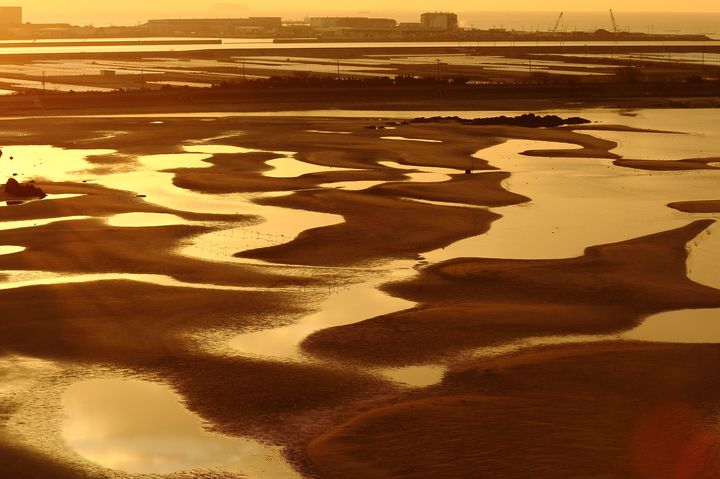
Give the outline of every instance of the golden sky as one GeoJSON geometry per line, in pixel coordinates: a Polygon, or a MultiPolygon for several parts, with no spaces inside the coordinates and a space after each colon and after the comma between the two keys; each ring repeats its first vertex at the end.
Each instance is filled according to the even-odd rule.
{"type": "Polygon", "coordinates": [[[606,12],[611,7],[617,12],[649,11],[720,12],[720,0],[686,0],[682,2],[663,0],[624,0],[613,5],[604,0],[585,0],[581,2],[570,2],[566,0],[545,0],[542,4],[533,0],[505,0],[501,2],[481,2],[477,0],[395,0],[391,2],[384,0],[368,0],[339,2],[335,0],[218,0],[214,1],[186,0],[125,0],[119,1],[97,0],[10,0],[4,5],[18,5],[24,7],[24,20],[37,23],[54,21],[81,24],[89,23],[102,24],[127,24],[143,22],[150,18],[229,16],[241,16],[271,14],[292,18],[301,18],[306,15],[339,14],[370,16],[385,16],[406,20],[412,15],[424,11],[455,11],[459,13],[474,11],[542,11],[553,12],[591,11],[606,12]]]}

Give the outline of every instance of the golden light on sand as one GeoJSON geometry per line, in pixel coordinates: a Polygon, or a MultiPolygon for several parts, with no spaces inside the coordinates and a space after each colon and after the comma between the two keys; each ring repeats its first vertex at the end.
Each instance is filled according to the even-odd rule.
{"type": "Polygon", "coordinates": [[[704,0],[668,5],[636,0],[617,10],[591,1],[578,12],[559,2],[538,6],[515,0],[483,13],[470,1],[343,4],[286,1],[63,3],[29,0],[0,14],[0,478],[184,477],[427,479],[619,477],[704,479],[720,472],[718,425],[720,341],[720,32],[715,32],[720,12],[682,13],[681,9],[716,9],[704,0]]]}

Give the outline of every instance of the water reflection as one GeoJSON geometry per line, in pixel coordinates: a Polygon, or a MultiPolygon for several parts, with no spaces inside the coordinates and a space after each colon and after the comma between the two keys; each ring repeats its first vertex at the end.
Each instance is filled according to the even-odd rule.
{"type": "Polygon", "coordinates": [[[325,166],[317,165],[305,162],[289,157],[284,157],[266,161],[266,164],[274,169],[263,173],[264,176],[278,178],[295,178],[307,174],[334,171],[350,171],[350,168],[329,167],[325,166]]]}
{"type": "Polygon", "coordinates": [[[163,386],[146,381],[119,379],[96,379],[76,383],[69,387],[63,396],[62,403],[66,417],[63,426],[63,440],[79,454],[90,461],[111,469],[140,474],[165,474],[196,469],[219,470],[245,475],[259,479],[299,478],[300,476],[285,463],[280,447],[267,445],[250,439],[228,437],[206,432],[200,419],[183,407],[178,396],[163,386]]]}
{"type": "Polygon", "coordinates": [[[386,181],[373,181],[369,180],[367,181],[347,181],[341,182],[327,183],[319,185],[319,187],[324,188],[335,188],[342,189],[350,191],[360,191],[379,185],[386,183],[386,181]]]}
{"type": "Polygon", "coordinates": [[[391,368],[383,369],[378,371],[381,375],[395,382],[412,387],[424,387],[439,383],[441,381],[446,369],[444,366],[434,365],[422,365],[420,366],[410,366],[398,368],[391,368]]]}
{"type": "MultiPolygon", "coordinates": [[[[228,197],[228,205],[234,209],[242,208],[241,212],[245,214],[254,214],[261,217],[261,222],[257,224],[226,228],[193,237],[189,245],[180,250],[181,255],[213,261],[228,262],[259,263],[265,262],[233,257],[233,254],[266,247],[276,246],[290,242],[303,232],[310,229],[334,225],[344,221],[343,217],[339,215],[271,206],[264,206],[256,204],[247,197],[239,195],[232,195],[228,197]]],[[[199,195],[205,197],[209,195],[199,195]]]]}
{"type": "Polygon", "coordinates": [[[64,149],[48,145],[21,145],[3,147],[3,158],[0,162],[0,178],[8,178],[17,172],[19,181],[26,181],[36,179],[46,179],[52,181],[79,181],[86,172],[95,166],[85,159],[89,156],[99,156],[111,154],[115,150],[101,149],[64,149]]]}
{"type": "Polygon", "coordinates": [[[195,283],[181,281],[170,276],[155,274],[109,273],[73,274],[60,274],[55,272],[45,271],[4,271],[3,274],[8,275],[8,279],[0,283],[0,290],[7,290],[35,286],[62,284],[84,283],[102,281],[132,281],[162,286],[212,290],[241,291],[249,291],[253,292],[264,291],[283,291],[283,288],[272,288],[243,286],[221,285],[206,283],[195,283]]]}
{"type": "Polygon", "coordinates": [[[316,130],[311,129],[305,131],[311,133],[328,134],[332,134],[347,135],[352,134],[352,132],[346,131],[338,131],[320,130],[316,130]]]}
{"type": "Polygon", "coordinates": [[[22,246],[8,245],[3,245],[5,246],[0,246],[0,255],[8,255],[18,253],[24,251],[26,248],[22,246]]]}
{"type": "MultiPolygon", "coordinates": [[[[205,194],[178,187],[173,184],[174,173],[167,171],[179,168],[208,168],[213,165],[206,161],[214,154],[241,154],[262,151],[227,145],[202,145],[184,145],[184,153],[148,155],[139,157],[133,171],[112,172],[94,179],[95,183],[112,189],[127,190],[144,195],[147,202],[175,210],[195,213],[256,215],[261,218],[260,224],[238,227],[234,224],[228,224],[228,228],[197,237],[195,242],[183,251],[187,255],[215,261],[229,261],[235,252],[281,244],[290,241],[306,229],[332,225],[343,221],[342,216],[315,212],[259,205],[255,202],[261,195],[227,194],[205,194]]],[[[52,181],[78,181],[92,165],[86,157],[112,154],[115,150],[67,150],[44,145],[6,147],[4,155],[14,156],[12,167],[23,166],[22,174],[40,176],[52,181]]],[[[109,223],[114,226],[158,226],[183,223],[171,215],[160,216],[140,213],[134,213],[110,218],[109,223]]],[[[0,230],[40,226],[53,222],[90,218],[77,216],[70,217],[0,223],[0,230]]],[[[52,195],[53,198],[67,198],[80,195],[52,195]]],[[[10,168],[7,163],[0,163],[0,175],[3,168],[10,168]]],[[[291,155],[292,152],[277,151],[281,155],[291,155]]],[[[316,167],[324,171],[332,168],[316,167]]],[[[283,165],[282,174],[288,174],[283,165]]]]}
{"type": "Polygon", "coordinates": [[[288,326],[238,335],[229,342],[230,346],[241,354],[276,359],[300,359],[300,351],[297,346],[308,336],[314,332],[331,327],[346,325],[409,308],[415,306],[413,302],[390,296],[376,288],[381,284],[389,281],[406,279],[415,274],[415,270],[409,267],[409,262],[399,261],[394,263],[378,277],[373,276],[360,283],[348,286],[333,293],[319,306],[319,310],[296,323],[288,326]]]}
{"type": "Polygon", "coordinates": [[[187,145],[183,146],[183,150],[190,153],[215,154],[244,154],[264,151],[255,149],[239,147],[230,145],[204,144],[199,144],[195,145],[187,145]]]}
{"type": "Polygon", "coordinates": [[[389,168],[412,171],[412,173],[405,173],[408,179],[405,181],[415,183],[433,183],[446,181],[451,179],[450,175],[459,173],[460,171],[456,169],[437,167],[417,166],[401,164],[396,162],[386,161],[380,161],[379,164],[389,168]]]}
{"type": "Polygon", "coordinates": [[[43,226],[58,222],[82,220],[93,218],[89,216],[69,216],[67,217],[61,217],[41,219],[8,221],[0,222],[0,231],[10,230],[43,226]]]}
{"type": "Polygon", "coordinates": [[[187,221],[180,217],[172,214],[154,213],[137,213],[127,213],[115,215],[109,218],[107,222],[109,226],[120,227],[150,227],[165,226],[187,224],[187,221]]]}
{"type": "Polygon", "coordinates": [[[615,131],[603,131],[593,130],[589,131],[577,130],[577,132],[587,134],[617,143],[617,147],[609,151],[627,159],[656,160],[678,160],[692,158],[714,157],[720,154],[720,140],[717,136],[698,133],[691,134],[679,133],[662,133],[615,131]]]}
{"type": "Polygon", "coordinates": [[[430,143],[442,143],[442,140],[426,139],[414,138],[410,138],[399,136],[385,136],[380,138],[385,140],[406,141],[419,142],[430,143]]]}
{"type": "MultiPolygon", "coordinates": [[[[524,259],[576,257],[582,255],[585,248],[594,245],[617,242],[683,226],[690,221],[690,216],[667,207],[667,203],[675,201],[700,200],[706,198],[709,191],[716,191],[720,180],[720,171],[705,170],[701,175],[694,171],[674,172],[650,172],[618,167],[606,159],[532,157],[519,154],[525,150],[575,149],[577,145],[520,140],[512,140],[478,152],[478,156],[512,174],[502,185],[510,191],[530,197],[531,202],[492,210],[504,216],[496,221],[488,233],[456,242],[444,248],[422,254],[430,261],[437,262],[459,257],[478,257],[524,259]]],[[[720,264],[703,266],[720,268],[720,264]]]]}
{"type": "Polygon", "coordinates": [[[720,309],[701,309],[674,311],[657,314],[647,318],[641,325],[623,335],[627,339],[655,342],[684,343],[720,343],[720,309]]]}

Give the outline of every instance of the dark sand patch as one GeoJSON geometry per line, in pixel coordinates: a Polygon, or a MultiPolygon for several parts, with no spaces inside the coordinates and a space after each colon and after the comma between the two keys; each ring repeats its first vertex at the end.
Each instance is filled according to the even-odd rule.
{"type": "MultiPolygon", "coordinates": [[[[131,192],[110,189],[92,184],[61,182],[52,183],[48,182],[40,182],[36,184],[49,194],[71,194],[82,195],[77,197],[28,202],[21,205],[16,205],[10,208],[0,208],[0,221],[7,221],[26,220],[72,216],[88,216],[103,217],[132,212],[173,214],[190,221],[236,221],[240,223],[252,224],[258,220],[252,216],[202,213],[195,213],[171,209],[149,203],[131,192]]],[[[5,201],[10,198],[4,198],[0,196],[0,201],[5,201]]]]}
{"type": "Polygon", "coordinates": [[[511,176],[507,172],[477,172],[473,174],[465,174],[451,175],[451,179],[443,182],[435,183],[389,183],[373,187],[372,191],[377,193],[424,200],[446,202],[488,207],[505,206],[530,201],[527,197],[507,191],[500,186],[503,181],[511,176]]]}
{"type": "Polygon", "coordinates": [[[567,347],[479,361],[447,375],[442,385],[417,394],[420,398],[369,410],[311,440],[306,451],[321,478],[361,477],[370,479],[391,478],[480,478],[634,477],[644,479],[658,479],[682,477],[709,478],[720,475],[720,442],[717,438],[716,404],[720,398],[720,383],[714,370],[720,355],[718,346],[605,343],[567,347]]]}
{"type": "MultiPolygon", "coordinates": [[[[278,326],[294,321],[319,299],[294,290],[253,292],[187,289],[127,281],[101,281],[77,284],[59,284],[0,291],[5,311],[0,340],[5,351],[120,369],[170,383],[215,430],[271,439],[282,445],[298,444],[358,409],[358,403],[375,402],[397,393],[394,386],[336,363],[324,365],[278,363],[224,356],[202,342],[204,332],[228,333],[278,326]]],[[[428,298],[427,310],[437,306],[438,315],[404,321],[402,315],[389,317],[379,336],[362,336],[366,322],[349,331],[361,339],[341,353],[321,343],[318,354],[371,362],[361,354],[378,354],[378,363],[399,363],[443,355],[471,343],[480,344],[534,334],[544,316],[557,331],[625,328],[650,310],[718,304],[717,292],[685,281],[681,244],[708,225],[696,223],[685,228],[625,243],[590,249],[582,259],[544,262],[460,261],[424,271],[418,284],[391,286],[394,295],[428,298]],[[489,311],[486,331],[467,333],[484,306],[489,311]],[[439,331],[447,332],[452,341],[434,347],[439,331]],[[504,307],[515,307],[521,320],[501,315],[504,307]],[[513,321],[518,323],[493,335],[487,331],[513,321]],[[498,301],[483,305],[482,298],[497,296],[498,301]]],[[[230,118],[204,122],[199,119],[164,119],[162,125],[148,125],[152,119],[92,119],[12,120],[28,136],[7,136],[16,144],[32,143],[85,148],[111,148],[128,159],[141,154],[176,153],[189,141],[224,136],[210,142],[260,149],[297,151],[297,159],[325,166],[368,168],[368,172],[336,172],[300,179],[310,184],[351,179],[400,179],[397,173],[378,167],[378,161],[465,169],[473,153],[506,137],[566,141],[600,153],[609,145],[569,131],[530,131],[508,128],[458,127],[379,131],[365,129],[370,120],[230,118]],[[443,145],[380,140],[385,134],[444,140],[443,145]],[[353,135],[318,135],[300,130],[351,130],[353,135]],[[110,127],[124,134],[107,138],[110,127]]],[[[267,204],[342,214],[347,223],[306,232],[290,244],[249,254],[284,262],[316,264],[355,264],[410,256],[486,230],[497,216],[487,211],[422,204],[400,198],[404,193],[441,201],[464,198],[486,203],[522,200],[511,197],[498,186],[504,174],[490,171],[487,185],[475,177],[421,188],[381,192],[303,191],[287,197],[264,200],[267,204]]],[[[158,273],[193,282],[270,287],[328,283],[334,278],[317,275],[316,269],[294,278],[265,273],[277,269],[220,264],[193,260],[172,253],[179,244],[209,228],[187,225],[147,228],[113,228],[96,219],[53,224],[24,231],[0,232],[1,243],[27,246],[28,250],[0,258],[0,269],[69,272],[158,273]]],[[[127,212],[173,213],[187,219],[220,218],[182,213],[149,205],[130,194],[65,183],[51,192],[84,192],[88,197],[32,202],[13,209],[0,208],[1,219],[12,220],[80,215],[101,216],[127,212]]],[[[256,154],[241,165],[230,155],[213,155],[210,176],[182,186],[206,191],[264,191],[299,182],[261,177],[268,154],[256,154]],[[221,175],[236,168],[225,183],[221,175]]],[[[536,416],[520,415],[507,434],[523,435],[522,425],[561,413],[564,399],[582,396],[583,391],[558,388],[557,407],[535,398],[518,398],[536,416]]],[[[423,472],[417,446],[408,456],[391,444],[406,469],[423,472]]],[[[570,442],[584,439],[591,429],[586,422],[572,423],[575,413],[568,413],[570,442]]],[[[446,381],[447,396],[480,394],[469,379],[468,390],[450,390],[452,374],[446,381]]],[[[455,415],[457,421],[472,425],[480,410],[471,409],[455,415]]],[[[438,437],[426,434],[436,445],[457,444],[438,426],[438,437]]],[[[497,425],[518,409],[497,408],[497,425]]],[[[550,385],[559,373],[544,372],[536,378],[550,385]]],[[[440,424],[448,412],[420,414],[440,424]]],[[[246,224],[256,219],[236,216],[222,218],[246,224]]],[[[328,337],[345,337],[346,329],[328,330],[328,337]]],[[[360,468],[361,474],[341,474],[337,477],[373,477],[360,468]]],[[[426,439],[401,437],[394,445],[426,439]]],[[[435,471],[431,452],[427,454],[428,471],[435,471]]],[[[458,426],[457,437],[473,442],[458,426]]],[[[512,390],[494,390],[497,396],[509,396],[512,390]]],[[[475,167],[490,170],[490,166],[477,159],[475,167]]],[[[385,424],[402,435],[391,418],[385,424]]]]}
{"type": "Polygon", "coordinates": [[[97,219],[58,222],[32,228],[31,233],[25,229],[0,231],[0,243],[24,246],[26,250],[17,254],[0,256],[0,268],[6,270],[52,271],[62,273],[123,273],[168,275],[185,282],[202,282],[214,284],[276,287],[308,284],[309,278],[293,278],[262,271],[256,267],[233,264],[214,263],[182,256],[174,251],[187,238],[211,230],[205,227],[183,225],[141,228],[112,227],[97,219]]]}
{"type": "Polygon", "coordinates": [[[678,160],[649,160],[621,159],[615,160],[614,164],[618,166],[645,170],[658,171],[678,171],[693,170],[720,169],[710,163],[720,163],[720,157],[713,157],[711,158],[697,158],[678,160]]]}
{"type": "Polygon", "coordinates": [[[583,256],[570,259],[544,260],[457,259],[426,268],[414,279],[384,286],[386,292],[420,304],[415,308],[349,325],[322,330],[308,337],[302,345],[305,350],[316,355],[366,363],[396,365],[427,362],[471,348],[503,343],[529,336],[563,334],[598,334],[628,329],[647,315],[671,310],[720,306],[720,291],[690,281],[686,275],[686,243],[712,224],[711,220],[693,222],[682,228],[618,243],[587,248],[583,256]]]}
{"type": "Polygon", "coordinates": [[[22,446],[12,438],[0,431],[0,475],[7,478],[20,479],[52,478],[65,479],[91,478],[95,476],[91,472],[82,470],[62,462],[55,458],[22,446]]]}
{"type": "Polygon", "coordinates": [[[498,215],[485,210],[431,205],[398,198],[354,192],[327,189],[298,192],[290,196],[261,200],[262,204],[344,215],[345,222],[337,225],[307,230],[291,242],[278,246],[242,252],[241,256],[281,263],[315,265],[351,265],[374,262],[389,258],[413,258],[420,252],[435,249],[465,237],[487,231],[498,215]]]}
{"type": "Polygon", "coordinates": [[[669,207],[681,211],[691,213],[716,213],[720,212],[720,200],[703,200],[701,201],[675,202],[668,204],[669,207]]]}
{"type": "Polygon", "coordinates": [[[246,155],[238,155],[231,158],[229,154],[222,162],[217,162],[218,154],[209,161],[215,165],[211,168],[196,169],[188,168],[174,170],[173,184],[178,187],[205,193],[217,194],[232,193],[289,191],[316,188],[321,184],[337,182],[356,181],[387,181],[400,180],[404,177],[403,172],[377,165],[373,169],[351,170],[344,170],[310,173],[297,177],[284,178],[263,176],[257,173],[271,169],[263,162],[270,159],[279,158],[278,154],[248,154],[265,159],[262,163],[250,166],[244,162],[246,155]]]}

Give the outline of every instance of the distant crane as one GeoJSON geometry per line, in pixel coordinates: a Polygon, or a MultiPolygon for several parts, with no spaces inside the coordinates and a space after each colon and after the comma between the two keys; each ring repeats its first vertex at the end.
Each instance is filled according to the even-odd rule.
{"type": "Polygon", "coordinates": [[[564,12],[561,12],[558,17],[551,31],[553,33],[557,32],[560,22],[564,14],[564,12]]]}
{"type": "Polygon", "coordinates": [[[615,17],[613,13],[612,9],[609,10],[612,24],[613,30],[614,33],[618,33],[618,29],[615,17]]]}

